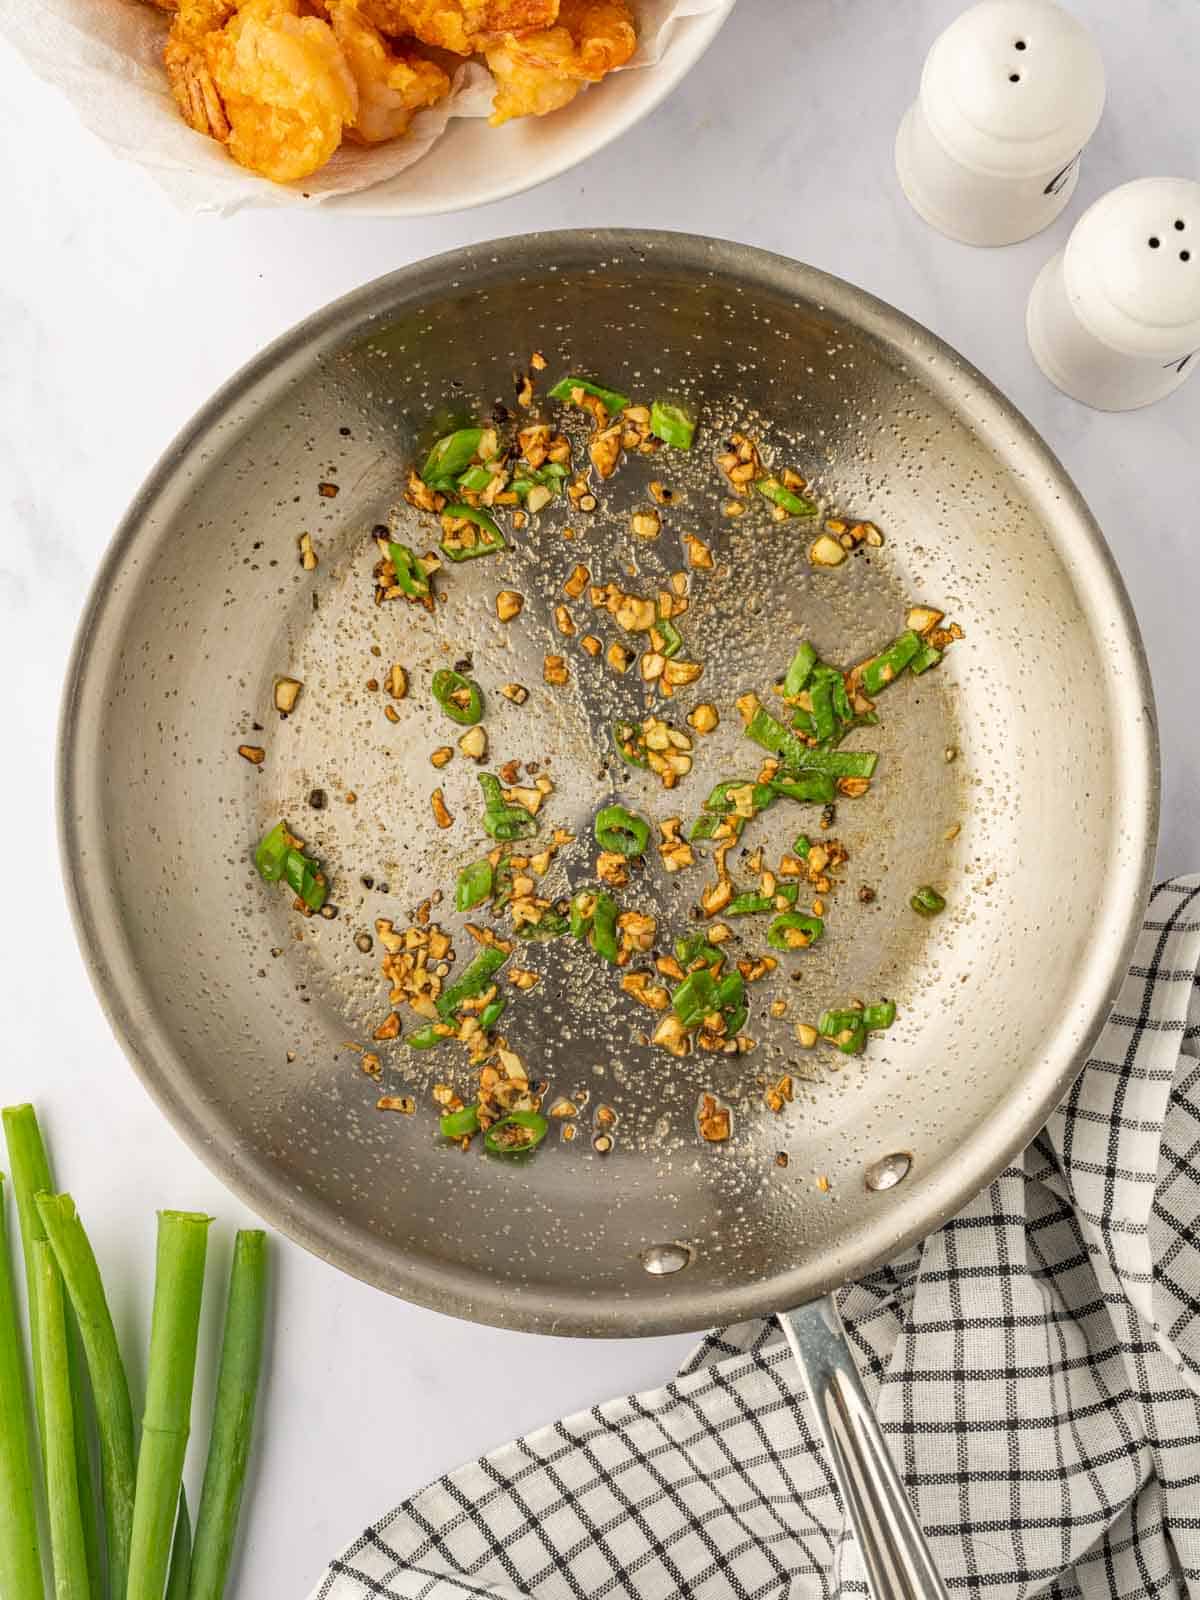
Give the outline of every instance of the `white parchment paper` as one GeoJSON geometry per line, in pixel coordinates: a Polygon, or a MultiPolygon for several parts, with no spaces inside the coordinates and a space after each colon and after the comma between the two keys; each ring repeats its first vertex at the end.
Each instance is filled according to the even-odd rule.
{"type": "MultiPolygon", "coordinates": [[[[450,96],[416,116],[406,136],[374,147],[344,145],[324,168],[296,185],[276,185],[237,166],[218,143],[186,127],[170,95],[161,58],[170,18],[147,0],[0,0],[0,30],[41,78],[63,92],[86,127],[119,156],[147,168],[174,199],[186,209],[230,212],[246,205],[305,205],[360,191],[393,178],[420,160],[443,134],[452,118],[488,116],[495,87],[485,66],[478,59],[462,63],[454,74],[450,96]]],[[[634,0],[640,45],[625,70],[655,70],[670,52],[675,20],[727,9],[728,0],[634,0]]]]}

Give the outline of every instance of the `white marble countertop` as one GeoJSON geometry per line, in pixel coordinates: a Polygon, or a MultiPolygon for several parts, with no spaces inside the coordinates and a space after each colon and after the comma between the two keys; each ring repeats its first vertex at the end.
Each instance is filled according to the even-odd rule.
{"type": "MultiPolygon", "coordinates": [[[[1158,407],[1120,417],[1093,413],[1060,396],[1037,372],[1024,345],[1023,310],[1030,281],[1088,202],[1118,182],[1150,173],[1200,177],[1200,39],[1193,0],[1072,0],[1094,26],[1109,70],[1109,104],[1068,214],[1043,236],[1004,251],[976,252],[934,235],[910,212],[892,176],[892,139],[928,44],[960,0],[743,0],[716,47],[652,120],[580,168],[529,196],[474,212],[411,224],[257,212],[221,222],[178,215],[148,177],[111,159],[76,124],[68,107],[1,49],[0,150],[7,221],[0,274],[0,662],[8,774],[0,804],[5,841],[6,929],[0,984],[7,1038],[0,1059],[0,1101],[36,1098],[53,1139],[60,1180],[76,1193],[113,1284],[119,1321],[133,1349],[146,1340],[155,1203],[209,1208],[231,1226],[245,1215],[160,1118],[111,1039],[75,949],[59,881],[53,826],[52,754],[60,684],[79,607],[112,527],[159,452],[216,385],[291,323],[375,275],[450,246],[526,229],[637,224],[720,234],[804,258],[870,289],[936,330],[1000,385],[1043,433],[1081,487],[1113,546],[1147,638],[1162,727],[1165,789],[1160,864],[1165,873],[1200,867],[1200,736],[1194,655],[1200,584],[1200,381],[1158,407]]],[[[276,1252],[276,1329],[262,1415],[253,1507],[233,1593],[301,1599],[335,1548],[427,1478],[523,1429],[668,1373],[688,1339],[599,1344],[539,1339],[473,1327],[384,1298],[285,1244],[276,1252]]]]}

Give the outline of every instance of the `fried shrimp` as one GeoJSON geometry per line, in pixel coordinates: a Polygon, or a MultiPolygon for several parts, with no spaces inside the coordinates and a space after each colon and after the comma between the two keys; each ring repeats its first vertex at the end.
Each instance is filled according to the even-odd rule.
{"type": "Polygon", "coordinates": [[[185,121],[193,130],[224,142],[228,139],[230,130],[223,103],[214,83],[205,50],[205,41],[210,34],[222,28],[234,11],[234,0],[181,0],[164,49],[164,62],[172,94],[185,121]]]}
{"type": "Polygon", "coordinates": [[[363,12],[376,27],[387,34],[412,35],[425,44],[445,49],[459,55],[472,55],[505,34],[547,29],[557,20],[560,0],[364,0],[363,12]]]}
{"type": "Polygon", "coordinates": [[[205,41],[206,58],[229,123],[228,149],[239,163],[278,182],[296,181],[321,167],[339,147],[346,125],[353,123],[359,109],[356,82],[329,24],[318,17],[298,15],[300,0],[247,0],[221,31],[209,34],[205,41]]]}
{"type": "Polygon", "coordinates": [[[557,25],[541,32],[519,35],[511,33],[485,51],[487,62],[498,84],[491,124],[496,127],[511,119],[528,115],[543,116],[569,103],[585,82],[595,82],[630,59],[636,46],[636,32],[627,0],[562,0],[557,25]]]}
{"type": "Polygon", "coordinates": [[[355,0],[328,0],[328,12],[333,32],[357,87],[357,112],[347,128],[347,139],[362,143],[377,143],[403,134],[416,111],[434,104],[449,92],[450,78],[439,65],[410,51],[394,52],[362,13],[355,0]]]}
{"type": "Polygon", "coordinates": [[[223,143],[239,163],[280,183],[303,178],[325,163],[340,144],[345,126],[357,117],[358,95],[355,80],[328,22],[301,13],[299,0],[181,0],[163,55],[172,92],[188,126],[223,143]]]}

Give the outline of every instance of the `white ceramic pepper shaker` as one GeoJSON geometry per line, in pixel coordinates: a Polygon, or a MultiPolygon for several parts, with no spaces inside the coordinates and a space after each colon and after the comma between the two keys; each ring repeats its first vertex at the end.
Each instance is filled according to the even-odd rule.
{"type": "Polygon", "coordinates": [[[1077,223],[1064,249],[1049,261],[1036,280],[1027,307],[1027,330],[1031,351],[1043,371],[1063,392],[1099,410],[1125,410],[1147,405],[1180,387],[1200,361],[1200,183],[1182,179],[1146,178],[1119,186],[1094,203],[1077,223]]]}
{"type": "Polygon", "coordinates": [[[1047,226],[1067,204],[1077,181],[1080,155],[1099,122],[1105,98],[1104,65],[1091,35],[1077,19],[1048,0],[983,0],[962,13],[935,41],[926,59],[917,100],[901,122],[895,149],[896,169],[905,194],[922,218],[944,234],[963,243],[992,247],[1020,241],[1047,226]]]}

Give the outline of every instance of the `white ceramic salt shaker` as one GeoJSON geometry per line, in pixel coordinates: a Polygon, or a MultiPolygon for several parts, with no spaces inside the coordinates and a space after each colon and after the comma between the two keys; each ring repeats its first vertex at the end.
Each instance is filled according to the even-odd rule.
{"type": "Polygon", "coordinates": [[[1031,351],[1043,371],[1063,392],[1099,410],[1125,410],[1147,405],[1180,387],[1200,361],[1200,183],[1182,179],[1146,178],[1119,186],[1094,203],[1077,223],[1064,249],[1049,261],[1036,280],[1027,307],[1027,330],[1031,351]]]}
{"type": "Polygon", "coordinates": [[[1104,65],[1091,35],[1076,18],[1048,0],[983,0],[962,13],[935,41],[926,60],[917,99],[901,123],[895,147],[896,170],[907,198],[923,219],[949,237],[972,245],[995,246],[1017,242],[1045,228],[1065,207],[1076,185],[1081,153],[1098,124],[1105,98],[1104,65]]]}

